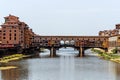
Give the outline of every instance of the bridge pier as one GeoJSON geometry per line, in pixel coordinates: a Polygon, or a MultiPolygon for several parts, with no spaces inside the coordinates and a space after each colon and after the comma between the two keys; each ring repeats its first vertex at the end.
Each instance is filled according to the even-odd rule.
{"type": "Polygon", "coordinates": [[[79,49],[79,57],[83,57],[84,55],[84,49],[85,48],[81,47],[79,49]]]}
{"type": "Polygon", "coordinates": [[[56,55],[56,49],[53,47],[51,47],[50,52],[50,57],[55,57],[56,55]]]}
{"type": "Polygon", "coordinates": [[[104,52],[108,52],[108,48],[103,49],[106,51],[104,52]]]}

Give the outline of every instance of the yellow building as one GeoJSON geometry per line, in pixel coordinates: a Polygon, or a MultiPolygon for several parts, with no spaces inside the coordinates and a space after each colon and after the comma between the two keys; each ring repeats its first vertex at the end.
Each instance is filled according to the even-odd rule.
{"type": "Polygon", "coordinates": [[[120,47],[120,35],[116,36],[109,37],[109,46],[108,51],[111,52],[111,50],[115,49],[116,47],[119,51],[120,47]]]}

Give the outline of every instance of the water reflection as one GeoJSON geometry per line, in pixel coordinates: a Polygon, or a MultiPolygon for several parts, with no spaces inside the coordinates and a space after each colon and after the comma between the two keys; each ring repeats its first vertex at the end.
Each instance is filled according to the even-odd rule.
{"type": "MultiPolygon", "coordinates": [[[[15,69],[5,70],[0,71],[0,80],[120,80],[120,64],[119,64],[112,62],[100,59],[94,56],[94,58],[92,55],[81,58],[78,58],[74,57],[73,53],[75,53],[71,51],[68,55],[67,52],[67,50],[65,54],[61,51],[58,51],[62,53],[58,53],[62,56],[61,57],[53,58],[32,58],[19,61],[12,62],[6,65],[16,66],[19,67],[15,69]],[[62,55],[63,53],[64,55],[62,55]],[[66,53],[67,55],[65,55],[66,53]]],[[[88,55],[91,52],[87,52],[88,55]]]]}
{"type": "Polygon", "coordinates": [[[120,64],[115,64],[115,70],[116,76],[116,80],[120,80],[120,64]]]}
{"type": "Polygon", "coordinates": [[[72,56],[61,56],[60,59],[60,80],[74,80],[74,74],[75,68],[74,65],[75,67],[74,57],[72,56]]]}
{"type": "Polygon", "coordinates": [[[24,64],[24,59],[23,61],[19,61],[13,62],[6,64],[6,66],[10,66],[13,65],[18,67],[19,68],[5,70],[1,70],[1,79],[0,80],[26,80],[28,76],[28,67],[27,69],[28,66],[26,61],[24,64]]]}
{"type": "Polygon", "coordinates": [[[11,69],[9,70],[4,70],[2,71],[2,75],[1,75],[3,80],[21,80],[19,79],[20,73],[17,69],[11,69]]]}
{"type": "Polygon", "coordinates": [[[0,73],[0,80],[2,80],[1,70],[0,73]]]}

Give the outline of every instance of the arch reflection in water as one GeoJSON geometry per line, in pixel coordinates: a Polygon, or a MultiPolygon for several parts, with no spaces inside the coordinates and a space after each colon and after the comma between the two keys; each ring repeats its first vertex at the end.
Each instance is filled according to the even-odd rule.
{"type": "Polygon", "coordinates": [[[70,47],[65,47],[67,48],[60,48],[57,52],[56,54],[60,56],[77,56],[79,54],[78,50],[75,49],[70,47]]]}
{"type": "Polygon", "coordinates": [[[120,80],[120,64],[116,63],[109,62],[109,66],[113,67],[110,69],[109,68],[109,72],[111,75],[115,75],[114,76],[113,80],[120,80]]]}
{"type": "Polygon", "coordinates": [[[74,66],[75,62],[74,61],[74,56],[61,56],[60,59],[60,80],[74,80],[74,73],[75,67],[74,66]]]}

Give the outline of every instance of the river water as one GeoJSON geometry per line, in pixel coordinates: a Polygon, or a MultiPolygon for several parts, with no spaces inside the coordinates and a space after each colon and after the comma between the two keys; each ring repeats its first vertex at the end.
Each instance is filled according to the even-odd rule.
{"type": "Polygon", "coordinates": [[[100,59],[95,56],[91,54],[90,50],[85,51],[85,54],[86,56],[82,58],[76,57],[75,57],[78,53],[79,52],[75,50],[70,48],[66,48],[68,49],[59,49],[61,50],[57,51],[57,55],[61,56],[59,57],[53,58],[45,57],[49,55],[49,52],[47,51],[43,53],[40,53],[40,57],[30,58],[22,60],[11,62],[5,65],[10,65],[18,67],[15,69],[5,70],[1,70],[0,73],[0,80],[120,80],[120,64],[115,63],[113,62],[100,59]]]}

